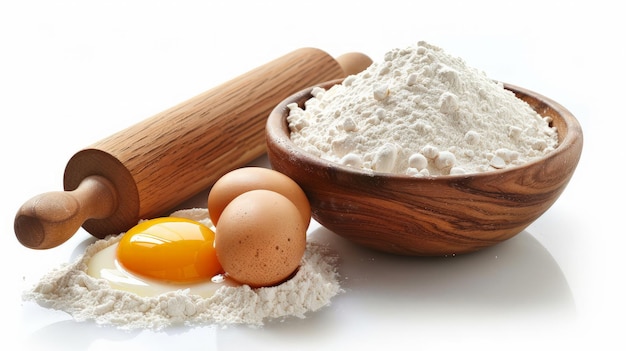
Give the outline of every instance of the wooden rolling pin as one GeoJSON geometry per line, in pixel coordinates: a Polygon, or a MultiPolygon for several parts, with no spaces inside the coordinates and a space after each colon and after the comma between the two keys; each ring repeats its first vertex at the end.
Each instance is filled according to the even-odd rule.
{"type": "Polygon", "coordinates": [[[226,172],[245,165],[265,152],[264,122],[272,109],[284,98],[306,87],[360,72],[372,63],[366,55],[350,52],[335,59],[323,51],[313,48],[302,48],[274,60],[100,141],[78,152],[69,160],[64,173],[64,191],[49,192],[30,199],[17,212],[14,223],[16,236],[22,245],[35,249],[46,249],[58,246],[74,235],[81,226],[97,238],[126,231],[141,219],[154,218],[209,187],[226,172]]]}

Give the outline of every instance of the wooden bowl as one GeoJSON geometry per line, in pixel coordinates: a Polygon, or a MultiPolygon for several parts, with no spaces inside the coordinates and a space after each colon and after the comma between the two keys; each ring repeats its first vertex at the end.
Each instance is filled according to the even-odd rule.
{"type": "MultiPolygon", "coordinates": [[[[286,119],[288,112],[287,104],[295,102],[302,106],[311,96],[312,87],[301,91],[284,100],[271,112],[266,125],[266,137],[268,157],[272,167],[295,180],[305,191],[311,203],[313,218],[329,230],[358,244],[380,251],[402,255],[427,256],[462,254],[488,247],[508,239],[521,232],[547,210],[557,199],[566,187],[576,168],[582,151],[583,139],[581,126],[571,113],[555,101],[536,93],[516,86],[505,84],[505,88],[513,92],[541,115],[551,117],[559,135],[559,143],[556,149],[544,158],[518,167],[475,174],[438,176],[419,178],[403,175],[365,172],[311,155],[292,142],[286,119]]],[[[328,88],[341,81],[331,81],[318,86],[328,88]]]]}

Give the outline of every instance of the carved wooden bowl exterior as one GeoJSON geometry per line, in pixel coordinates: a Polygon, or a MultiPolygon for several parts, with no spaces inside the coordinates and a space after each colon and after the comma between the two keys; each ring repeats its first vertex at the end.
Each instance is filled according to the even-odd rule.
{"type": "MultiPolygon", "coordinates": [[[[468,253],[502,242],[521,232],[547,210],[557,199],[566,187],[576,168],[582,151],[583,140],[582,129],[573,115],[557,102],[529,90],[506,84],[505,88],[513,92],[541,115],[551,117],[559,135],[559,146],[543,159],[514,168],[467,175],[442,176],[419,178],[402,175],[364,172],[310,155],[290,141],[286,117],[288,113],[287,103],[297,102],[300,106],[311,97],[311,87],[286,99],[274,109],[267,120],[266,133],[268,157],[272,167],[294,179],[305,191],[311,203],[313,218],[329,230],[356,243],[376,250],[401,255],[432,256],[468,253]]],[[[332,81],[319,85],[328,88],[341,81],[332,81]]]]}

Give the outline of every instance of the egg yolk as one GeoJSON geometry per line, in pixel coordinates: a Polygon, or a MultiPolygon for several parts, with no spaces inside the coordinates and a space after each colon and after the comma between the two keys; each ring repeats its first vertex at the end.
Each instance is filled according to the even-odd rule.
{"type": "Polygon", "coordinates": [[[121,266],[135,274],[166,281],[184,283],[210,279],[214,276],[223,272],[222,268],[217,258],[214,246],[215,234],[211,229],[199,222],[183,218],[165,217],[144,221],[127,231],[119,242],[116,254],[117,259],[121,266]]]}

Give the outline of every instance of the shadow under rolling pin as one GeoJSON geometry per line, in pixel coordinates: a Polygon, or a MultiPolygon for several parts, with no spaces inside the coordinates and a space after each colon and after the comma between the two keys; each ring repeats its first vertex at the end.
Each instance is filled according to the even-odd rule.
{"type": "Polygon", "coordinates": [[[265,64],[147,119],[114,134],[78,152],[69,160],[64,173],[64,191],[49,192],[33,197],[20,207],[15,217],[14,230],[17,238],[22,245],[34,249],[49,249],[64,243],[82,226],[86,231],[99,238],[126,231],[140,220],[158,216],[210,186],[224,174],[233,169],[244,166],[265,152],[264,128],[266,119],[272,109],[288,96],[307,87],[360,72],[373,62],[362,53],[347,53],[335,59],[322,50],[311,48],[301,48],[265,64]]]}

